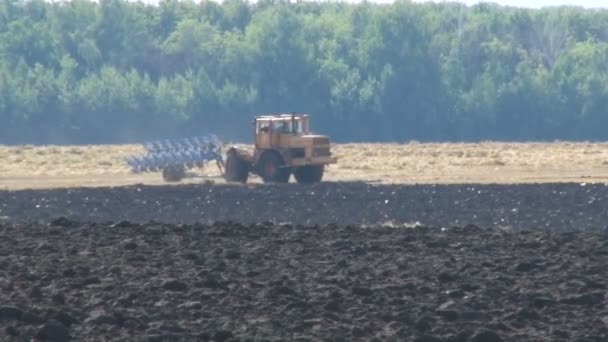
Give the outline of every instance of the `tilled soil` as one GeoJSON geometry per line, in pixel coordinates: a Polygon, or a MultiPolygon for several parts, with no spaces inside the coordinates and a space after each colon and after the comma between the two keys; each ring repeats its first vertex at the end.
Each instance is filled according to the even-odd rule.
{"type": "Polygon", "coordinates": [[[317,224],[364,225],[388,224],[399,225],[421,225],[443,227],[473,225],[485,228],[573,231],[572,230],[599,231],[608,228],[608,187],[603,184],[476,185],[407,185],[393,186],[346,182],[342,183],[323,183],[312,186],[302,186],[295,184],[267,185],[220,185],[138,186],[107,188],[60,189],[39,191],[0,191],[0,222],[46,222],[61,217],[87,222],[128,221],[142,223],[153,221],[168,223],[212,223],[218,221],[230,221],[248,224],[267,221],[309,225],[317,224]]]}
{"type": "Polygon", "coordinates": [[[608,341],[608,309],[606,303],[608,244],[608,189],[605,185],[579,184],[511,185],[377,186],[360,183],[325,183],[306,187],[292,184],[265,186],[204,185],[0,192],[0,341],[50,340],[55,341],[207,341],[251,340],[346,341],[359,340],[418,341],[608,341]]]}
{"type": "Polygon", "coordinates": [[[276,225],[272,224],[244,225],[229,223],[178,225],[120,223],[112,225],[73,222],[61,219],[46,225],[0,225],[0,341],[23,341],[35,338],[58,341],[73,340],[176,341],[225,340],[335,340],[456,341],[608,341],[608,311],[606,303],[608,236],[598,233],[505,232],[468,226],[463,228],[416,228],[276,225]]]}

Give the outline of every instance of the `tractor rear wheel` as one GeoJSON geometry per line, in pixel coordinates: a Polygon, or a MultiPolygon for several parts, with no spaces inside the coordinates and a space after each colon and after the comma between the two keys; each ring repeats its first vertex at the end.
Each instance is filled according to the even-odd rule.
{"type": "Polygon", "coordinates": [[[286,167],[283,159],[278,153],[274,152],[265,152],[261,157],[258,163],[257,168],[258,173],[261,177],[265,183],[287,183],[291,175],[291,169],[288,167],[286,167]]]}
{"type": "Polygon", "coordinates": [[[179,165],[174,165],[166,167],[162,171],[162,175],[164,180],[168,182],[178,182],[182,180],[185,176],[186,174],[185,169],[183,166],[179,165]]]}
{"type": "Polygon", "coordinates": [[[248,178],[249,170],[249,166],[247,162],[238,156],[237,152],[229,152],[227,157],[225,171],[225,180],[228,182],[235,182],[246,183],[248,178]]]}
{"type": "Polygon", "coordinates": [[[295,170],[294,175],[297,182],[301,184],[310,184],[320,182],[323,176],[324,172],[324,165],[309,165],[307,166],[300,167],[295,170]]]}

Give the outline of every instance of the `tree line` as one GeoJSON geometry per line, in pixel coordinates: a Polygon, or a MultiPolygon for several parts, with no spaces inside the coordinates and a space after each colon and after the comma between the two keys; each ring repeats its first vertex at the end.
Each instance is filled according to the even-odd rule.
{"type": "Polygon", "coordinates": [[[0,143],[120,143],[213,133],[230,140],[251,141],[251,119],[255,114],[299,111],[311,114],[314,131],[330,134],[335,141],[361,141],[598,140],[608,138],[608,10],[595,10],[572,7],[525,9],[488,4],[468,6],[457,3],[415,3],[403,1],[387,4],[260,0],[254,4],[243,0],[207,1],[200,2],[165,0],[156,5],[118,0],[47,2],[40,0],[1,0],[0,5],[0,143]]]}

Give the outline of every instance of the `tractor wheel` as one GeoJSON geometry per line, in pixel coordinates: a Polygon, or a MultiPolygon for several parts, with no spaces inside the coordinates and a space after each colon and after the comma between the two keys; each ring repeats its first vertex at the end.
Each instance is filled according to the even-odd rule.
{"type": "Polygon", "coordinates": [[[265,152],[261,157],[258,163],[257,168],[258,173],[261,177],[265,183],[287,183],[291,175],[291,169],[285,166],[283,158],[276,152],[265,152]]]}
{"type": "Polygon", "coordinates": [[[309,165],[307,166],[300,167],[295,170],[294,175],[298,183],[303,184],[310,184],[320,182],[323,176],[324,170],[324,165],[309,165]]]}
{"type": "Polygon", "coordinates": [[[186,175],[185,168],[182,166],[169,166],[165,168],[164,168],[162,172],[163,179],[168,182],[178,182],[182,180],[185,176],[186,175]]]}
{"type": "Polygon", "coordinates": [[[228,182],[235,182],[246,183],[248,178],[249,170],[249,166],[247,162],[241,158],[234,152],[229,152],[227,157],[225,169],[225,180],[228,182]]]}

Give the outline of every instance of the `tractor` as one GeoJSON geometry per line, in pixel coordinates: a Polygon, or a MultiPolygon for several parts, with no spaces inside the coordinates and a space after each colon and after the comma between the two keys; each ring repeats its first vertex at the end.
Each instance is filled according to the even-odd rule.
{"type": "Polygon", "coordinates": [[[253,124],[255,135],[254,148],[252,154],[246,149],[235,146],[227,147],[214,135],[181,139],[167,139],[143,144],[146,154],[142,156],[131,156],[125,160],[134,173],[151,172],[161,172],[164,180],[170,182],[179,182],[185,177],[187,168],[202,167],[210,161],[215,161],[224,179],[228,182],[246,183],[250,175],[257,175],[266,183],[288,183],[292,173],[298,183],[305,184],[320,182],[323,177],[325,165],[336,163],[338,159],[331,154],[329,137],[322,135],[311,134],[308,114],[290,114],[264,115],[255,117],[253,124]],[[223,151],[226,151],[226,159],[222,158],[223,151]]]}
{"type": "Polygon", "coordinates": [[[265,115],[256,117],[253,122],[255,138],[253,155],[244,149],[230,147],[227,151],[226,156],[224,177],[226,181],[246,183],[250,174],[258,175],[266,183],[288,183],[292,173],[297,183],[306,184],[320,182],[323,177],[325,165],[336,163],[338,159],[331,155],[330,140],[327,136],[312,134],[310,130],[310,122],[308,114],[293,114],[265,115]]]}

